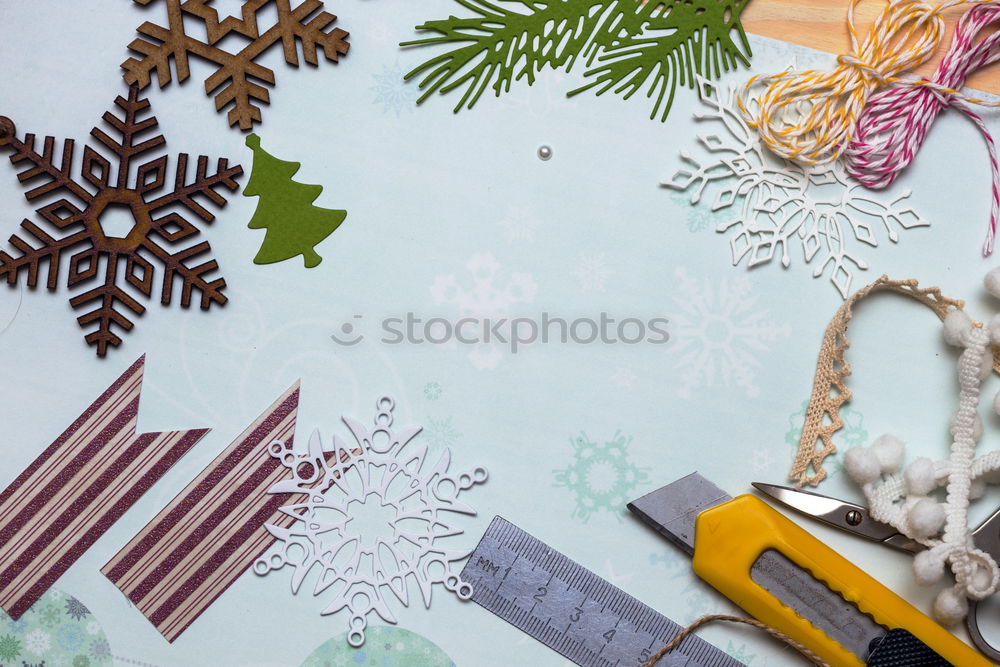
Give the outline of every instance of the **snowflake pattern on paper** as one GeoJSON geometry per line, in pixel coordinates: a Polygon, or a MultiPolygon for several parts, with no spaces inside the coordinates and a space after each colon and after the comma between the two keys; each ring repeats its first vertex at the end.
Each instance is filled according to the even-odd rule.
{"type": "Polygon", "coordinates": [[[48,290],[55,291],[61,278],[68,288],[90,287],[69,299],[73,309],[88,309],[77,318],[81,328],[97,327],[84,337],[103,356],[122,341],[115,329],[129,331],[133,325],[127,314],[141,315],[146,309],[135,297],[152,297],[158,291],[161,303],[168,306],[175,297],[175,283],[180,282],[180,306],[189,308],[196,292],[202,309],[226,303],[225,280],[212,275],[219,265],[206,257],[212,251],[207,241],[185,246],[181,243],[201,233],[182,213],[186,212],[209,224],[215,218],[194,196],[222,205],[226,204],[220,188],[236,191],[242,169],[221,158],[214,172],[209,174],[209,158],[199,156],[193,180],[188,181],[188,154],[180,153],[170,187],[167,155],[154,156],[165,143],[154,116],[144,117],[150,105],[132,86],[127,100],[119,96],[114,102],[121,115],[109,112],[103,116],[112,133],[95,126],[90,135],[116,159],[116,166],[95,147],[85,145],[79,181],[71,175],[76,145],[72,138],[65,141],[60,152],[53,137],[45,137],[39,154],[33,133],[18,141],[12,124],[0,129],[0,145],[13,149],[12,163],[20,169],[19,180],[31,186],[24,195],[29,202],[42,199],[38,213],[48,226],[43,227],[27,219],[20,224],[24,234],[10,237],[13,254],[0,250],[0,278],[13,285],[22,277],[27,287],[35,287],[44,273],[48,290]],[[129,220],[128,229],[116,230],[107,222],[120,214],[129,220]],[[153,265],[162,266],[158,290],[155,284],[158,270],[153,265]],[[54,229],[63,233],[55,236],[49,233],[54,229]]]}
{"type": "Polygon", "coordinates": [[[51,637],[50,633],[40,629],[25,634],[25,649],[30,653],[39,656],[48,651],[50,647],[51,637]]]}
{"type": "Polygon", "coordinates": [[[756,657],[756,654],[750,653],[747,644],[742,644],[738,647],[730,640],[728,640],[725,652],[734,659],[746,665],[752,665],[756,657]]]}
{"type": "Polygon", "coordinates": [[[449,448],[455,445],[462,434],[455,428],[451,417],[448,417],[440,419],[428,418],[424,435],[431,448],[436,449],[449,448]]]}
{"type": "Polygon", "coordinates": [[[697,120],[713,124],[717,133],[697,135],[708,157],[697,157],[685,150],[680,153],[684,165],[663,186],[690,193],[690,204],[698,205],[708,190],[717,191],[709,209],[714,212],[729,211],[728,219],[715,227],[719,233],[730,233],[730,247],[734,266],[746,259],[748,268],[770,262],[777,253],[784,268],[791,265],[789,245],[799,245],[805,263],[814,265],[813,278],[829,273],[829,279],[845,299],[850,292],[855,269],[865,270],[869,267],[854,248],[859,244],[877,248],[880,234],[897,243],[900,231],[930,225],[913,208],[903,203],[911,194],[908,190],[888,202],[849,177],[840,163],[804,167],[776,157],[763,147],[756,133],[746,126],[736,104],[736,85],[725,87],[698,77],[701,103],[707,111],[694,113],[697,120]]]}
{"type": "MultiPolygon", "coordinates": [[[[840,417],[843,422],[843,427],[837,432],[836,437],[838,441],[838,452],[828,457],[824,463],[828,473],[827,478],[833,478],[843,471],[842,453],[850,448],[869,444],[869,434],[864,425],[864,418],[861,413],[845,403],[840,409],[840,417]]],[[[789,427],[785,435],[785,439],[790,448],[790,459],[793,461],[797,452],[809,404],[808,399],[802,403],[800,410],[790,415],[788,419],[789,427]]]]}
{"type": "Polygon", "coordinates": [[[577,280],[581,291],[585,293],[592,292],[604,292],[609,278],[614,275],[614,271],[607,266],[604,253],[587,254],[583,253],[580,258],[577,268],[573,271],[573,275],[577,280]]]}
{"type": "Polygon", "coordinates": [[[769,471],[774,462],[770,449],[764,448],[760,448],[753,451],[751,458],[750,465],[756,476],[761,476],[769,471]]]}
{"type": "MultiPolygon", "coordinates": [[[[338,17],[325,11],[321,0],[303,0],[293,8],[288,0],[248,0],[241,5],[241,17],[229,16],[220,21],[218,11],[208,4],[211,0],[165,0],[168,28],[146,21],[137,29],[142,37],[131,42],[128,48],[139,56],[128,58],[122,65],[125,80],[142,88],[148,87],[155,72],[161,89],[171,82],[171,62],[179,84],[190,76],[189,58],[196,56],[214,65],[217,69],[205,82],[206,95],[214,93],[216,109],[220,111],[231,105],[227,121],[249,131],[255,122],[261,122],[261,108],[256,102],[269,103],[269,88],[275,85],[274,71],[256,62],[260,55],[274,45],[281,43],[286,62],[296,68],[299,64],[299,45],[306,64],[318,66],[317,50],[321,50],[326,59],[335,63],[348,51],[347,32],[331,26],[338,17]],[[258,24],[258,13],[270,9],[276,10],[277,18],[275,24],[262,31],[258,24]],[[230,53],[219,46],[228,38],[239,38],[246,44],[236,53],[230,53]],[[206,42],[189,33],[194,24],[208,36],[206,42]]],[[[154,4],[157,0],[133,0],[140,5],[154,4]]]]}
{"type": "Polygon", "coordinates": [[[615,369],[610,378],[611,382],[616,386],[626,389],[632,389],[637,379],[637,377],[633,371],[627,367],[620,367],[615,369]]]}
{"type": "Polygon", "coordinates": [[[393,67],[383,65],[383,72],[372,74],[373,84],[369,89],[376,94],[372,103],[376,105],[381,104],[383,113],[387,114],[391,112],[398,118],[404,109],[412,113],[416,105],[417,91],[416,86],[404,81],[404,71],[398,61],[393,67]]]}
{"type": "Polygon", "coordinates": [[[21,654],[23,648],[20,640],[13,636],[9,635],[0,636],[0,660],[7,662],[13,661],[17,656],[21,654]]]}
{"type": "Polygon", "coordinates": [[[442,584],[461,599],[470,599],[473,588],[455,573],[455,564],[468,557],[472,550],[455,550],[442,545],[441,540],[462,534],[450,514],[475,515],[475,510],[458,499],[459,495],[486,481],[488,473],[484,467],[460,474],[450,473],[451,451],[443,451],[435,464],[426,467],[427,447],[414,444],[421,427],[393,430],[393,399],[386,397],[379,398],[373,430],[349,417],[342,417],[358,445],[351,448],[335,435],[333,445],[338,455],[326,459],[318,431],[311,435],[307,453],[296,453],[279,442],[271,443],[269,453],[289,469],[291,478],[274,484],[268,492],[275,494],[293,493],[303,501],[282,507],[280,511],[296,520],[289,529],[268,523],[267,529],[278,541],[278,551],[255,562],[253,569],[259,576],[288,565],[293,569],[291,587],[296,594],[311,571],[319,570],[313,593],[317,596],[328,591],[332,599],[320,614],[327,615],[347,609],[350,614],[348,642],[356,648],[364,643],[369,614],[374,613],[388,623],[396,623],[391,597],[408,606],[410,583],[416,583],[426,608],[430,606],[433,585],[442,584]],[[360,533],[369,526],[352,525],[357,512],[378,508],[383,531],[374,536],[360,533]]]}
{"type": "Polygon", "coordinates": [[[0,610],[0,665],[43,665],[75,667],[109,667],[112,663],[109,646],[100,624],[85,605],[74,597],[56,589],[51,589],[15,622],[0,610]]]}
{"type": "Polygon", "coordinates": [[[666,568],[667,572],[665,579],[672,583],[671,589],[676,600],[683,603],[682,621],[689,622],[708,613],[726,613],[719,608],[724,605],[722,597],[701,580],[694,576],[691,570],[690,559],[680,555],[657,552],[649,555],[649,561],[651,565],[661,564],[666,568]]]}
{"type": "Polygon", "coordinates": [[[438,646],[426,638],[406,629],[390,626],[374,626],[369,630],[370,637],[366,645],[360,649],[355,649],[345,645],[345,637],[336,637],[327,641],[310,654],[299,667],[342,667],[367,665],[373,667],[456,667],[455,662],[438,646]]]}
{"type": "Polygon", "coordinates": [[[535,242],[535,231],[540,224],[531,206],[519,206],[510,204],[507,208],[505,216],[499,223],[506,235],[508,242],[522,241],[535,242]]]}
{"type": "Polygon", "coordinates": [[[430,290],[432,297],[437,304],[449,304],[459,307],[459,318],[474,318],[480,325],[487,319],[495,323],[505,320],[502,326],[495,327],[504,340],[493,341],[491,327],[466,327],[463,335],[477,338],[480,342],[467,355],[473,366],[479,369],[494,369],[503,357],[504,341],[509,339],[510,328],[505,319],[509,317],[511,307],[517,304],[533,302],[538,287],[529,273],[511,273],[505,283],[500,283],[502,266],[491,253],[473,254],[465,265],[473,281],[471,287],[463,286],[454,274],[438,276],[430,290]]]}
{"type": "Polygon", "coordinates": [[[595,514],[601,512],[611,513],[621,521],[625,505],[637,495],[636,489],[648,481],[648,468],[640,468],[629,460],[628,449],[631,439],[618,432],[609,440],[602,442],[594,442],[582,431],[579,436],[570,439],[574,453],[572,461],[566,468],[553,471],[556,488],[569,488],[574,495],[575,505],[572,516],[586,523],[595,514]]]}
{"type": "Polygon", "coordinates": [[[438,400],[441,396],[443,392],[442,386],[437,381],[432,381],[425,384],[423,391],[424,395],[427,400],[434,401],[438,400]]]}
{"type": "MultiPolygon", "coordinates": [[[[687,230],[691,233],[697,233],[708,229],[712,224],[716,216],[713,211],[704,207],[696,206],[692,206],[687,195],[682,192],[675,192],[671,194],[671,200],[683,205],[686,211],[685,218],[687,230]]],[[[674,224],[674,218],[669,221],[674,224]]]]}
{"type": "Polygon", "coordinates": [[[683,268],[677,268],[675,272],[679,282],[674,299],[676,309],[670,318],[673,326],[670,339],[674,341],[674,353],[680,372],[678,394],[683,398],[690,398],[696,389],[718,386],[741,388],[749,398],[759,394],[754,375],[761,362],[757,357],[770,349],[768,343],[790,336],[790,326],[769,321],[766,311],[760,309],[747,277],[741,276],[720,279],[716,286],[710,278],[699,279],[689,276],[683,268]]]}

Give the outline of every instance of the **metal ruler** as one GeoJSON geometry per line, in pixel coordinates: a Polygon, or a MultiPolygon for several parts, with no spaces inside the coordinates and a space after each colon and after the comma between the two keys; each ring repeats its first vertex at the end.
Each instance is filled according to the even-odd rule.
{"type": "MultiPolygon", "coordinates": [[[[474,586],[472,600],[577,664],[586,667],[641,666],[683,628],[679,625],[504,519],[496,516],[463,569],[462,580],[474,586]]],[[[700,638],[689,636],[673,651],[658,662],[656,667],[738,667],[743,664],[700,638]]]]}

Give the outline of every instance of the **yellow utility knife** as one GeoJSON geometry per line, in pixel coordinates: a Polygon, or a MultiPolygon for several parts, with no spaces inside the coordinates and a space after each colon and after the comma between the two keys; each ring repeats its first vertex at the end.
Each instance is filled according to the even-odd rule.
{"type": "Polygon", "coordinates": [[[748,494],[734,499],[698,473],[693,473],[628,504],[630,510],[693,558],[693,571],[751,615],[806,646],[832,665],[846,667],[894,663],[876,659],[881,643],[908,641],[907,651],[926,653],[927,659],[914,664],[948,664],[967,667],[991,665],[980,654],[843,557],[759,499],[748,494]]]}

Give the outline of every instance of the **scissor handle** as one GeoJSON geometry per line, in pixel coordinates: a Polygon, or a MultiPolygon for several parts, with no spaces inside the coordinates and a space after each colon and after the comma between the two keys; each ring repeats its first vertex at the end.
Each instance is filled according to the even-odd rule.
{"type": "Polygon", "coordinates": [[[978,624],[978,615],[979,601],[970,599],[969,604],[966,625],[972,641],[979,650],[988,658],[996,662],[1000,662],[1000,649],[991,645],[987,639],[983,636],[978,624]]]}

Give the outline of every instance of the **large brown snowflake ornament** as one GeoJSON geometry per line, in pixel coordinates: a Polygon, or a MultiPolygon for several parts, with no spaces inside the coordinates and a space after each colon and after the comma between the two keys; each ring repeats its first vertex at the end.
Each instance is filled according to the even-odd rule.
{"type": "Polygon", "coordinates": [[[105,356],[108,346],[118,346],[122,341],[113,328],[132,329],[127,311],[141,315],[146,308],[133,296],[152,297],[159,265],[162,269],[159,290],[162,304],[171,304],[176,283],[180,283],[180,306],[189,307],[194,293],[199,292],[201,309],[226,302],[224,278],[211,276],[219,267],[214,260],[201,261],[212,250],[207,242],[183,244],[200,230],[181,214],[185,210],[209,224],[215,217],[194,198],[201,195],[221,208],[227,201],[217,190],[222,187],[234,192],[243,169],[219,158],[215,172],[209,174],[209,158],[199,156],[193,180],[188,181],[188,154],[178,154],[174,174],[169,174],[167,155],[150,156],[166,143],[153,116],[144,117],[150,105],[132,86],[127,100],[119,96],[114,102],[122,114],[107,112],[102,116],[111,134],[96,126],[90,134],[117,161],[116,165],[90,144],[84,146],[80,179],[72,178],[76,142],[67,138],[58,157],[55,137],[45,137],[40,154],[33,133],[18,141],[12,121],[0,117],[0,145],[14,150],[11,161],[20,171],[19,180],[29,188],[24,195],[29,202],[42,201],[37,211],[46,227],[26,219],[21,223],[24,235],[9,238],[15,254],[0,250],[0,277],[13,286],[22,276],[28,287],[36,288],[43,265],[47,262],[47,289],[57,290],[61,268],[68,288],[91,287],[69,299],[73,309],[87,309],[77,320],[84,329],[97,327],[86,334],[86,343],[96,346],[98,356],[105,356]],[[59,239],[49,233],[53,228],[61,233],[59,239]],[[117,226],[120,218],[127,220],[124,228],[117,226]],[[171,176],[174,184],[163,192],[171,176]]]}
{"type": "MultiPolygon", "coordinates": [[[[338,17],[322,10],[322,0],[304,0],[292,10],[289,0],[247,0],[242,5],[240,18],[228,16],[220,22],[217,10],[208,4],[212,0],[165,0],[168,28],[146,21],[137,30],[144,37],[134,40],[128,47],[140,56],[127,59],[122,65],[126,82],[144,88],[149,85],[154,71],[162,89],[171,81],[170,60],[174,61],[178,81],[182,82],[190,76],[189,56],[194,55],[213,63],[218,69],[205,81],[206,94],[222,89],[214,96],[217,112],[233,104],[228,114],[229,123],[250,131],[254,122],[261,122],[261,109],[254,101],[269,103],[269,92],[261,83],[270,86],[275,84],[274,72],[255,61],[261,53],[280,42],[288,65],[299,66],[298,42],[301,42],[303,59],[310,65],[318,66],[317,48],[322,49],[326,59],[335,63],[348,51],[347,32],[338,28],[328,29],[338,17]],[[277,13],[277,21],[262,33],[258,25],[258,14],[272,5],[277,13]],[[202,23],[208,40],[203,41],[186,33],[185,20],[202,23]],[[229,36],[238,36],[247,44],[235,54],[219,46],[229,36]]],[[[149,5],[157,0],[133,0],[138,4],[149,5]]]]}

